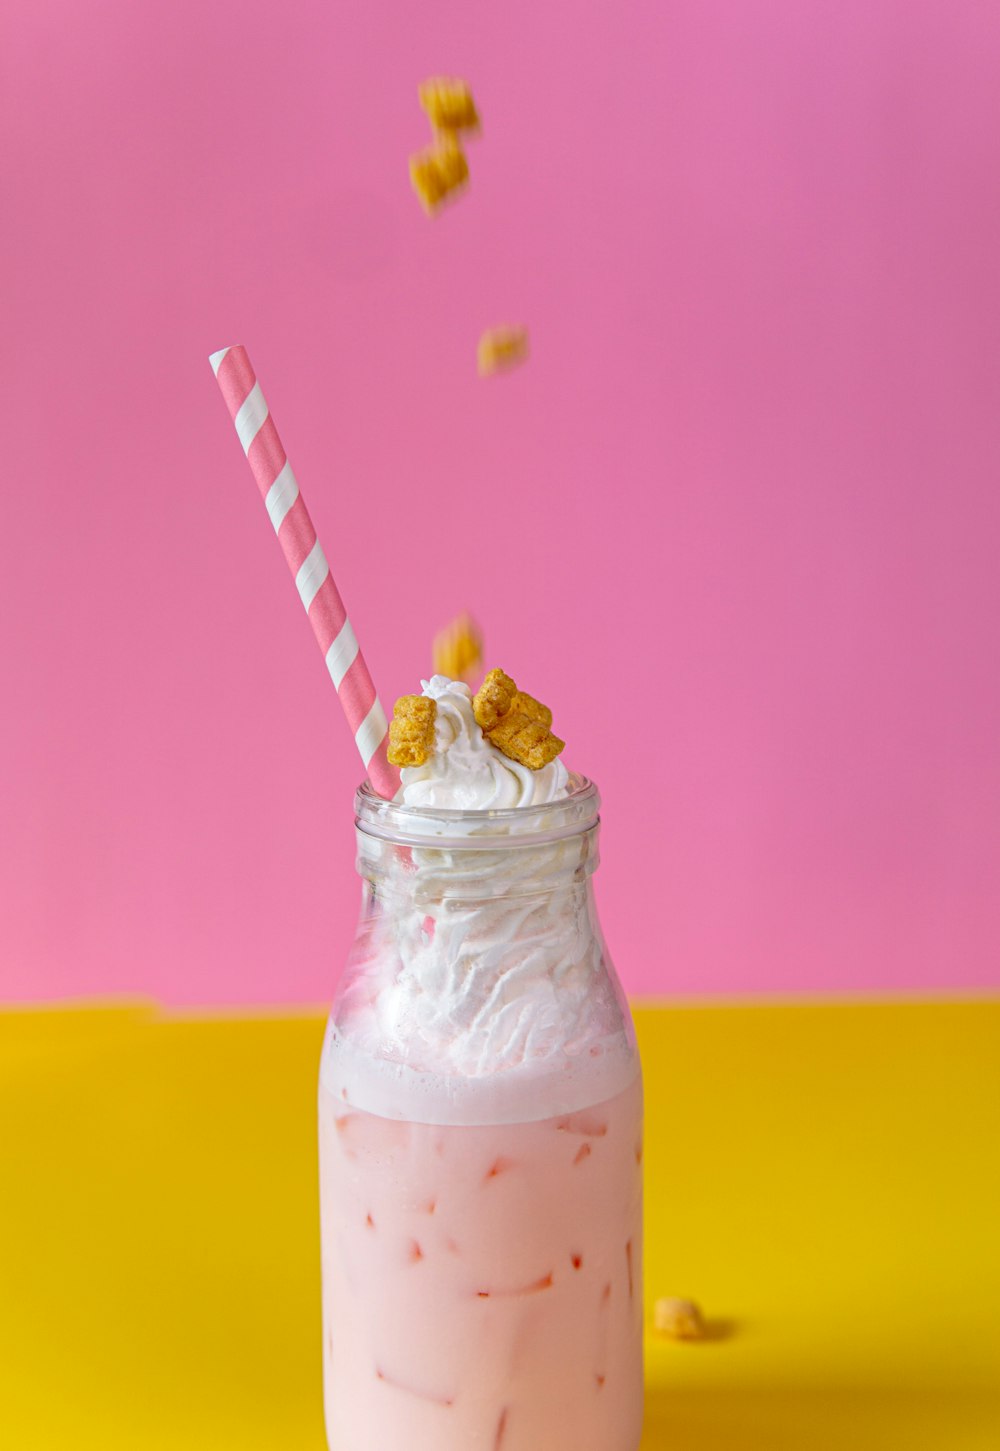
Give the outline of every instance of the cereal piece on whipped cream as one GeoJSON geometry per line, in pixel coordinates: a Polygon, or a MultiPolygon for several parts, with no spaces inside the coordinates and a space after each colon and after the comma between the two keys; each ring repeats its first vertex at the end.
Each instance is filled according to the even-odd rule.
{"type": "Polygon", "coordinates": [[[465,187],[469,176],[468,162],[457,139],[450,133],[441,133],[433,144],[410,157],[410,174],[412,183],[428,214],[434,215],[446,197],[465,187]]]}
{"type": "Polygon", "coordinates": [[[468,84],[460,79],[443,77],[433,77],[421,83],[418,90],[419,102],[436,131],[454,132],[459,131],[478,132],[480,128],[480,119],[468,84]]]}
{"type": "Polygon", "coordinates": [[[488,376],[511,368],[525,361],[528,355],[528,332],[525,326],[499,326],[485,331],[479,339],[477,352],[478,370],[481,376],[488,376]]]}
{"type": "Polygon", "coordinates": [[[390,745],[387,753],[389,762],[400,767],[419,766],[425,764],[434,747],[437,704],[435,700],[423,696],[408,695],[400,697],[395,703],[393,719],[389,726],[390,745]]]}
{"type": "Polygon", "coordinates": [[[517,690],[513,698],[510,708],[512,712],[520,712],[534,721],[541,722],[548,730],[552,724],[552,710],[527,693],[517,690]]]}
{"type": "Polygon", "coordinates": [[[488,673],[473,703],[475,717],[489,742],[510,758],[539,771],[563,751],[565,743],[551,733],[552,714],[549,708],[531,696],[518,690],[515,682],[499,668],[488,673]]]}
{"type": "Polygon", "coordinates": [[[498,667],[488,672],[473,700],[473,708],[476,721],[486,733],[510,710],[517,688],[515,682],[498,667]]]}
{"type": "Polygon", "coordinates": [[[482,657],[483,642],[481,633],[469,614],[463,613],[436,635],[433,644],[433,673],[444,675],[454,680],[461,680],[472,674],[480,664],[482,657]]]}
{"type": "Polygon", "coordinates": [[[533,718],[524,712],[516,709],[510,709],[486,735],[489,741],[511,759],[519,762],[536,771],[541,769],[555,759],[564,748],[565,742],[556,737],[542,720],[533,718]]]}
{"type": "Polygon", "coordinates": [[[701,1311],[695,1302],[675,1297],[666,1297],[657,1300],[654,1305],[654,1328],[657,1333],[668,1338],[678,1340],[699,1340],[705,1337],[705,1324],[701,1311]]]}

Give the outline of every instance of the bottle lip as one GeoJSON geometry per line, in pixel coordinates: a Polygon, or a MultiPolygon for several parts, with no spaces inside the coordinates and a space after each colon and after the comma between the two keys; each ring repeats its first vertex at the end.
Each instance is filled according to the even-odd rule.
{"type": "Polygon", "coordinates": [[[355,795],[355,820],[358,831],[403,846],[432,846],[443,849],[493,850],[546,844],[581,834],[598,824],[601,799],[596,785],[582,774],[570,773],[568,794],[554,801],[527,806],[470,810],[414,807],[380,797],[366,780],[355,795]]]}

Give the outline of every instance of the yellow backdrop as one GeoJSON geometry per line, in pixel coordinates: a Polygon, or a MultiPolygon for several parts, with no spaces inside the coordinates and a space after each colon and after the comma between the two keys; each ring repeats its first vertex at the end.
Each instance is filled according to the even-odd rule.
{"type": "MultiPolygon", "coordinates": [[[[643,1008],[637,1012],[647,1082],[646,1297],[684,1293],[701,1301],[712,1322],[712,1338],[694,1346],[648,1341],[647,1451],[996,1451],[1000,1444],[1000,1003],[924,1003],[643,1008]]],[[[323,1023],[317,1014],[204,1019],[131,1007],[0,1013],[0,1447],[17,1448],[322,1451],[314,1085],[323,1023]]]]}

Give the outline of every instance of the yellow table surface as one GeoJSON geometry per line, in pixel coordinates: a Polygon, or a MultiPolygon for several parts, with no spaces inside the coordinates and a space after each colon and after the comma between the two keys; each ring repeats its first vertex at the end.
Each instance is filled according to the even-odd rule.
{"type": "MultiPolygon", "coordinates": [[[[691,1346],[648,1340],[646,1451],[996,1451],[1000,1444],[1000,1002],[646,1007],[637,1012],[648,1089],[646,1302],[670,1292],[695,1296],[715,1322],[712,1340],[691,1346]]],[[[316,1014],[199,1018],[131,1007],[0,1013],[0,1448],[158,1448],[322,1451],[315,1083],[323,1020],[316,1014]]]]}

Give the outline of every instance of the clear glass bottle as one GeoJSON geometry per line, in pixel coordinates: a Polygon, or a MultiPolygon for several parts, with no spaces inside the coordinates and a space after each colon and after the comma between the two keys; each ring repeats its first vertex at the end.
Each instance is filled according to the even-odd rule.
{"type": "Polygon", "coordinates": [[[357,860],[364,890],[357,936],[334,1003],[322,1054],[319,1096],[326,1424],[332,1451],[637,1451],[642,1421],[641,1082],[633,1025],[598,925],[591,879],[597,864],[599,794],[585,778],[571,777],[568,797],[546,805],[495,811],[420,810],[386,802],[363,786],[356,799],[357,860]]]}

